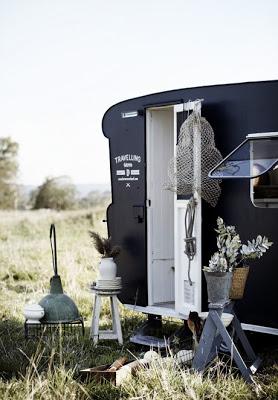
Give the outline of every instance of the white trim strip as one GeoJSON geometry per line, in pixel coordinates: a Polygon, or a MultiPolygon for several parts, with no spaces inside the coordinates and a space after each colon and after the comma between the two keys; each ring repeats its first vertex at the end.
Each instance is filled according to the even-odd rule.
{"type": "MultiPolygon", "coordinates": [[[[124,304],[124,306],[133,311],[140,312],[148,314],[160,315],[166,317],[172,317],[184,320],[188,319],[188,314],[182,314],[178,312],[173,309],[168,308],[159,306],[146,306],[146,307],[127,304],[124,304]]],[[[278,335],[278,329],[276,328],[262,326],[250,324],[242,323],[241,325],[243,330],[256,332],[270,334],[274,335],[278,335]]]]}
{"type": "Polygon", "coordinates": [[[247,135],[246,138],[248,139],[250,139],[255,138],[253,139],[267,138],[278,137],[278,132],[264,132],[262,133],[252,133],[247,135]]]}
{"type": "MultiPolygon", "coordinates": [[[[133,305],[125,304],[124,305],[124,306],[133,311],[140,312],[148,314],[160,315],[166,317],[172,317],[184,320],[188,318],[188,315],[182,314],[181,314],[174,309],[158,306],[145,306],[147,307],[133,305]]],[[[173,302],[173,306],[174,308],[174,304],[173,302]]]]}
{"type": "Polygon", "coordinates": [[[256,332],[265,333],[274,335],[278,335],[278,329],[276,328],[274,328],[268,327],[255,325],[243,323],[241,325],[243,330],[251,331],[256,332]]]}

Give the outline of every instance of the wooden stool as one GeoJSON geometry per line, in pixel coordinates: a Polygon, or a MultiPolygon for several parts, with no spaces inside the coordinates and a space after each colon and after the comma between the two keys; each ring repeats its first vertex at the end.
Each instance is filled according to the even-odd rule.
{"type": "Polygon", "coordinates": [[[199,372],[204,371],[207,366],[216,356],[222,343],[224,344],[241,373],[246,382],[250,383],[254,382],[252,375],[256,372],[261,362],[260,358],[256,356],[249,342],[233,309],[234,303],[232,302],[225,304],[209,304],[209,313],[205,323],[198,347],[192,363],[192,368],[199,372]],[[233,319],[231,323],[234,329],[238,339],[249,361],[252,365],[248,366],[242,357],[232,338],[228,332],[221,319],[223,308],[234,315],[233,319]]]}
{"type": "Polygon", "coordinates": [[[99,339],[118,339],[119,344],[123,344],[122,332],[119,313],[117,301],[117,296],[120,292],[120,290],[116,290],[106,291],[96,288],[92,288],[92,292],[95,294],[95,298],[93,310],[92,321],[91,325],[90,336],[93,340],[94,344],[97,344],[99,339]],[[101,307],[101,303],[102,297],[109,297],[112,319],[112,330],[99,330],[99,320],[101,307]]]}

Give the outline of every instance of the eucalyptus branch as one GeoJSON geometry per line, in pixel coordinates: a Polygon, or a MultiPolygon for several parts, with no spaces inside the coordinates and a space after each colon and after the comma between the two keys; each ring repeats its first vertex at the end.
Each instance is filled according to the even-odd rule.
{"type": "Polygon", "coordinates": [[[209,267],[204,267],[204,271],[217,272],[228,272],[244,264],[245,260],[250,260],[262,257],[273,243],[269,241],[267,237],[258,235],[256,239],[252,239],[252,241],[247,241],[247,244],[242,244],[240,237],[234,226],[225,225],[223,218],[217,217],[217,229],[214,230],[217,232],[217,244],[218,252],[214,253],[209,262],[209,267]]]}

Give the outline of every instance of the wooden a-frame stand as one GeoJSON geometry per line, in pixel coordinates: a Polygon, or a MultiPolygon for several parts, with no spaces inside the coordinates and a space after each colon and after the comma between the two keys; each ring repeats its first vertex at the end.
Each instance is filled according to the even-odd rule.
{"type": "Polygon", "coordinates": [[[207,366],[216,356],[220,348],[221,343],[225,345],[232,358],[235,362],[246,382],[252,383],[253,379],[252,375],[256,372],[262,360],[256,356],[244,332],[238,319],[233,310],[234,303],[232,302],[224,304],[209,304],[209,311],[200,340],[199,345],[192,364],[193,369],[200,372],[204,371],[207,366]],[[221,317],[223,310],[232,313],[234,316],[231,324],[238,340],[241,344],[244,351],[251,365],[248,367],[241,355],[232,338],[223,324],[221,317]]]}

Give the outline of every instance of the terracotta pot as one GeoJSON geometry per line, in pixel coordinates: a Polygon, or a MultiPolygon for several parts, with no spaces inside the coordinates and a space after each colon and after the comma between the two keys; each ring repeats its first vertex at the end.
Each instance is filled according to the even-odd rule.
{"type": "Polygon", "coordinates": [[[245,266],[243,267],[235,268],[233,272],[232,283],[230,293],[230,299],[236,300],[238,299],[242,299],[244,294],[245,287],[249,271],[249,266],[245,266]]]}
{"type": "Polygon", "coordinates": [[[117,267],[115,262],[114,262],[113,258],[102,258],[99,264],[100,279],[105,280],[112,280],[116,278],[117,271],[117,267]]]}
{"type": "Polygon", "coordinates": [[[211,303],[222,304],[226,303],[229,299],[229,294],[231,286],[232,272],[204,272],[207,283],[208,301],[211,303]]]}

